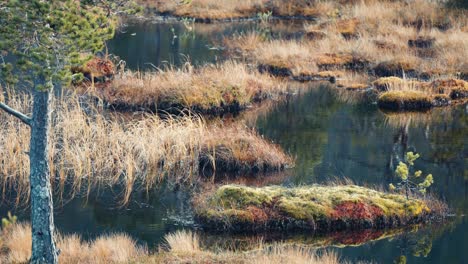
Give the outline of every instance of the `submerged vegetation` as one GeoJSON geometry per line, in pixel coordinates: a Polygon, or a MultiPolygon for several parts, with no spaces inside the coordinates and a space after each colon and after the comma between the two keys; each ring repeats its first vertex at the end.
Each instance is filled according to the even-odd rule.
{"type": "Polygon", "coordinates": [[[208,229],[226,229],[236,231],[245,230],[296,229],[303,229],[316,230],[320,232],[354,228],[372,228],[398,226],[423,221],[432,215],[439,215],[443,213],[438,207],[431,208],[431,203],[416,198],[406,199],[403,195],[385,193],[366,188],[353,185],[333,186],[307,186],[291,188],[272,186],[258,188],[236,185],[225,185],[212,192],[208,195],[204,194],[194,200],[197,219],[208,229]]]}

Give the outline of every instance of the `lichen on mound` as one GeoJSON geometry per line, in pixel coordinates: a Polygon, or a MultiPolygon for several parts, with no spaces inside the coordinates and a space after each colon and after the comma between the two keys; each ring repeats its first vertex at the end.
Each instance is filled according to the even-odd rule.
{"type": "Polygon", "coordinates": [[[353,185],[333,186],[321,186],[317,185],[291,188],[272,186],[257,188],[238,185],[224,185],[208,195],[206,193],[194,200],[196,215],[197,220],[207,229],[226,229],[234,231],[251,230],[288,229],[305,229],[321,231],[328,231],[349,228],[362,228],[396,226],[420,221],[432,213],[427,204],[421,200],[412,198],[408,200],[402,195],[385,193],[366,188],[353,185]]]}

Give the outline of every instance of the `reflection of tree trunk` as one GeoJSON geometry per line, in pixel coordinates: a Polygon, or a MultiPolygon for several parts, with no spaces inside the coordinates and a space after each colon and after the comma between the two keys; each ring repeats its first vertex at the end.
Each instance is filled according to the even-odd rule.
{"type": "Polygon", "coordinates": [[[33,111],[30,146],[30,174],[31,196],[31,211],[32,233],[32,254],[31,263],[58,263],[54,239],[54,231],[53,208],[52,193],[50,179],[49,157],[48,156],[51,120],[51,102],[53,95],[53,91],[41,91],[35,90],[33,93],[33,111]]]}
{"type": "Polygon", "coordinates": [[[392,151],[390,158],[389,165],[389,169],[394,172],[396,168],[399,163],[400,162],[404,161],[404,157],[406,153],[408,150],[408,138],[409,124],[410,124],[409,120],[407,121],[405,125],[401,126],[398,130],[397,134],[394,137],[392,151]]]}

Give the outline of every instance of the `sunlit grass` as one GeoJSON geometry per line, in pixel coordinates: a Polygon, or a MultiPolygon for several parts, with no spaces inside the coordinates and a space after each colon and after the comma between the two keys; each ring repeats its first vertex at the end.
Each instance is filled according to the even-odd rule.
{"type": "MultiPolygon", "coordinates": [[[[64,264],[87,263],[105,264],[110,263],[279,263],[321,263],[326,264],[343,263],[334,252],[325,252],[319,255],[312,249],[291,244],[276,243],[272,245],[256,244],[256,249],[248,252],[236,251],[226,251],[214,252],[202,249],[198,235],[184,230],[165,235],[166,242],[158,252],[149,253],[147,249],[139,245],[126,234],[115,234],[100,236],[94,240],[86,241],[77,235],[57,235],[57,248],[60,249],[59,262],[64,264]]],[[[29,224],[15,224],[3,230],[0,236],[0,246],[4,249],[0,253],[0,261],[7,263],[26,263],[31,256],[31,229],[29,224]]]]}
{"type": "Polygon", "coordinates": [[[244,108],[248,105],[269,98],[274,98],[286,92],[286,85],[272,77],[260,74],[255,70],[249,70],[247,66],[236,62],[227,62],[220,65],[208,65],[196,70],[189,63],[181,69],[170,68],[152,73],[137,73],[127,72],[122,76],[118,76],[108,87],[97,89],[97,96],[114,106],[121,108],[138,108],[166,110],[187,108],[205,113],[212,113],[223,109],[227,111],[234,111],[244,108]]]}
{"type": "Polygon", "coordinates": [[[359,1],[351,5],[341,4],[338,9],[339,17],[331,14],[327,17],[322,18],[316,23],[304,24],[304,40],[268,40],[251,33],[229,38],[223,42],[232,50],[243,51],[246,59],[259,64],[267,64],[289,68],[293,74],[316,74],[318,70],[333,68],[345,69],[353,71],[375,72],[377,76],[412,75],[416,77],[433,78],[466,74],[466,58],[468,54],[468,33],[466,29],[468,22],[467,16],[461,11],[446,9],[438,3],[418,0],[410,2],[402,1],[359,1]],[[417,39],[427,39],[432,41],[421,47],[408,44],[417,39]]]}
{"type": "MultiPolygon", "coordinates": [[[[95,263],[99,264],[114,263],[127,263],[147,255],[147,251],[144,247],[138,246],[134,240],[125,234],[114,234],[102,236],[93,241],[87,242],[83,240],[77,235],[64,235],[58,234],[56,238],[57,244],[57,248],[60,249],[59,260],[60,263],[95,263]]],[[[0,243],[3,250],[0,254],[0,260],[3,263],[27,263],[31,255],[31,228],[29,224],[18,223],[3,229],[0,238],[0,243]]]]}
{"type": "Polygon", "coordinates": [[[155,8],[158,12],[179,17],[184,17],[208,20],[217,20],[243,18],[249,18],[256,17],[258,13],[264,13],[271,12],[273,16],[288,17],[298,16],[311,17],[316,17],[321,16],[333,9],[334,5],[330,2],[318,1],[290,0],[286,2],[279,0],[247,0],[243,1],[221,0],[194,0],[182,2],[172,1],[138,0],[139,3],[148,7],[155,8]]]}

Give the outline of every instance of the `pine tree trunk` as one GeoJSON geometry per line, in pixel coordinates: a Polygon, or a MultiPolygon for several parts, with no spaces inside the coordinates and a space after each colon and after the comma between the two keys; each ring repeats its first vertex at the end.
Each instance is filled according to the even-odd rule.
{"type": "Polygon", "coordinates": [[[52,192],[50,180],[50,171],[48,155],[51,121],[51,101],[53,94],[52,89],[45,91],[34,90],[33,95],[33,113],[31,130],[30,153],[30,174],[31,196],[31,213],[32,235],[32,256],[30,262],[36,264],[41,263],[53,264],[58,263],[58,259],[54,237],[54,230],[53,207],[52,192]]]}

